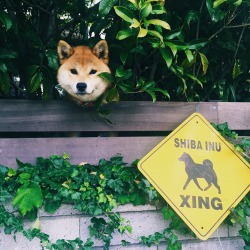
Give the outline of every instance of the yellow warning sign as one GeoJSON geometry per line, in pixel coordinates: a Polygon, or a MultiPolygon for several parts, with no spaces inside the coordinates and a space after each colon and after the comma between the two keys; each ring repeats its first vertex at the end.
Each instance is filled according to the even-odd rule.
{"type": "Polygon", "coordinates": [[[139,161],[138,168],[163,197],[199,238],[203,240],[208,239],[226,217],[229,213],[231,208],[235,207],[240,201],[250,190],[250,167],[243,157],[234,150],[233,146],[224,139],[210,124],[200,113],[194,113],[188,118],[158,145],[139,161]]]}

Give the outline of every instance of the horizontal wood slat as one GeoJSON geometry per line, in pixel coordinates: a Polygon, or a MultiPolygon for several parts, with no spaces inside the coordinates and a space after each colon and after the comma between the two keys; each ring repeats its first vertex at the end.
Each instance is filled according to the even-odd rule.
{"type": "Polygon", "coordinates": [[[198,111],[203,115],[211,122],[221,122],[228,121],[232,129],[250,129],[250,103],[219,103],[215,102],[207,103],[167,102],[121,102],[108,105],[105,108],[111,109],[112,113],[106,117],[113,122],[112,126],[103,120],[91,109],[84,109],[71,102],[55,101],[48,101],[4,100],[0,100],[0,132],[37,132],[70,131],[171,131],[176,127],[192,113],[198,111]]]}
{"type": "Polygon", "coordinates": [[[147,153],[163,139],[163,137],[99,137],[95,138],[30,138],[8,139],[0,139],[0,165],[17,168],[16,159],[17,158],[23,162],[35,163],[36,157],[48,157],[52,155],[61,155],[65,152],[69,154],[71,158],[70,162],[73,164],[78,164],[81,162],[87,162],[93,164],[98,163],[100,159],[104,158],[107,159],[115,155],[120,154],[124,157],[124,162],[130,163],[137,159],[142,158],[147,153]]]}
{"type": "Polygon", "coordinates": [[[219,123],[226,122],[228,122],[230,128],[236,130],[250,130],[250,102],[242,103],[225,103],[222,102],[218,103],[218,111],[219,123]]]}

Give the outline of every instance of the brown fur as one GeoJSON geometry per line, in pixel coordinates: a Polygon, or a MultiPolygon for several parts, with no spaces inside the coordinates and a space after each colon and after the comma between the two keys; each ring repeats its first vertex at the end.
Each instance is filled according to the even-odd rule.
{"type": "Polygon", "coordinates": [[[59,67],[57,77],[59,85],[77,102],[90,102],[94,101],[106,92],[109,87],[110,87],[111,83],[105,80],[98,76],[101,73],[106,72],[110,73],[110,70],[108,66],[108,46],[106,41],[104,39],[96,44],[93,49],[87,46],[80,46],[74,47],[70,46],[66,41],[59,41],[57,50],[61,66],[59,67]]]}

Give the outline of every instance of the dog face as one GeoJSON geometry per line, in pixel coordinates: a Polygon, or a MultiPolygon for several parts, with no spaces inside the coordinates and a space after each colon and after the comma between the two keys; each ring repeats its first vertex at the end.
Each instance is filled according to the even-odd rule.
{"type": "Polygon", "coordinates": [[[81,102],[86,102],[95,101],[99,97],[106,92],[106,90],[110,87],[111,83],[97,76],[101,73],[106,72],[110,73],[109,67],[107,66],[108,62],[108,46],[105,40],[101,40],[103,41],[98,42],[92,50],[86,46],[82,46],[72,47],[64,41],[59,41],[57,50],[61,66],[59,67],[57,77],[58,82],[63,89],[72,97],[77,100],[81,102]]]}
{"type": "Polygon", "coordinates": [[[184,161],[184,162],[190,158],[188,154],[184,152],[181,156],[181,157],[178,158],[179,161],[184,161]]]}

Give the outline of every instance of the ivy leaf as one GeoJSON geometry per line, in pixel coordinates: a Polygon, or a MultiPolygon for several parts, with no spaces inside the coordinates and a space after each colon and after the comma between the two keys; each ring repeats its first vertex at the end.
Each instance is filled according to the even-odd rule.
{"type": "Polygon", "coordinates": [[[44,208],[46,212],[50,213],[51,214],[52,214],[60,207],[62,202],[61,200],[56,200],[58,201],[46,201],[44,208]]]}
{"type": "Polygon", "coordinates": [[[110,180],[109,180],[107,184],[108,184],[109,188],[110,187],[116,192],[120,194],[122,193],[123,189],[123,182],[121,180],[117,179],[116,180],[112,179],[110,180]]]}
{"type": "Polygon", "coordinates": [[[117,198],[117,201],[123,205],[129,203],[131,201],[130,196],[129,194],[119,194],[117,198]]]}
{"type": "Polygon", "coordinates": [[[26,186],[22,186],[18,189],[14,199],[13,201],[13,205],[14,207],[19,206],[19,208],[23,216],[24,216],[28,213],[27,212],[31,211],[33,207],[34,207],[38,208],[42,206],[43,199],[42,198],[42,193],[39,185],[35,183],[34,183],[27,187],[26,186]]]}

